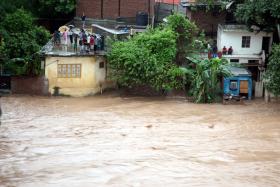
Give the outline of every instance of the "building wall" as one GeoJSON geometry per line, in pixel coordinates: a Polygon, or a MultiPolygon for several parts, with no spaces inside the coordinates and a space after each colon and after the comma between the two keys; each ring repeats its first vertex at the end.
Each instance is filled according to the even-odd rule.
{"type": "Polygon", "coordinates": [[[185,10],[187,11],[186,13],[187,17],[197,25],[199,29],[204,31],[207,36],[217,37],[218,24],[222,24],[225,23],[226,12],[219,12],[215,13],[211,11],[201,10],[191,10],[188,8],[185,10]]]}
{"type": "Polygon", "coordinates": [[[78,16],[79,17],[83,15],[83,12],[87,17],[99,19],[101,18],[101,0],[78,0],[77,3],[76,12],[76,16],[78,16]]]}
{"type": "Polygon", "coordinates": [[[78,56],[72,57],[74,56],[68,57],[58,57],[48,56],[45,60],[45,75],[49,82],[49,92],[53,94],[54,92],[54,87],[59,87],[59,93],[64,95],[79,96],[85,96],[94,94],[99,93],[101,89],[100,84],[102,84],[102,88],[107,88],[106,77],[106,67],[102,68],[99,68],[99,62],[105,62],[104,57],[100,56],[90,56],[84,57],[78,56]],[[81,64],[81,78],[58,78],[58,64],[81,64]]]}
{"type": "Polygon", "coordinates": [[[271,33],[261,32],[258,33],[246,31],[220,31],[219,29],[218,36],[218,45],[217,43],[218,50],[222,50],[223,46],[226,46],[228,49],[231,45],[233,48],[233,54],[244,55],[255,54],[259,54],[262,50],[262,41],[263,37],[267,36],[272,38],[272,34],[271,33]],[[251,41],[250,48],[242,48],[242,36],[251,36],[251,41]]]}
{"type": "Polygon", "coordinates": [[[106,19],[116,18],[119,17],[119,0],[103,0],[103,18],[106,19]]]}
{"type": "Polygon", "coordinates": [[[234,76],[236,77],[232,77],[224,78],[224,94],[227,94],[240,95],[240,81],[248,81],[248,99],[251,100],[252,96],[252,88],[253,84],[252,82],[252,78],[248,76],[234,76]],[[231,90],[230,87],[230,81],[237,81],[237,89],[235,90],[231,90]]]}
{"type": "Polygon", "coordinates": [[[120,7],[119,4],[119,0],[81,0],[77,1],[76,16],[78,17],[82,16],[84,12],[87,17],[97,19],[102,19],[102,13],[101,15],[102,5],[101,1],[102,2],[103,1],[103,18],[106,19],[115,19],[119,17],[135,17],[137,12],[140,11],[149,12],[150,9],[150,13],[152,17],[154,14],[154,10],[155,0],[120,0],[120,7]],[[150,2],[150,7],[149,5],[150,2]]]}
{"type": "Polygon", "coordinates": [[[48,95],[48,81],[46,80],[44,76],[26,77],[28,76],[18,76],[14,77],[11,77],[11,92],[14,94],[21,94],[40,95],[48,95]],[[33,84],[30,84],[31,83],[33,84]]]}

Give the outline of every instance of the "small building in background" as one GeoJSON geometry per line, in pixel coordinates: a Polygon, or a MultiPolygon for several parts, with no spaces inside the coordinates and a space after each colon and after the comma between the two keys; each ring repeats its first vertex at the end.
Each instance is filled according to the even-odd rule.
{"type": "Polygon", "coordinates": [[[232,54],[227,54],[223,55],[223,57],[234,63],[238,63],[243,65],[251,71],[253,80],[258,81],[261,79],[261,72],[265,64],[267,57],[271,50],[273,33],[269,32],[257,31],[249,31],[246,25],[218,25],[217,43],[218,51],[222,51],[225,46],[228,50],[231,46],[233,50],[232,54]]]}
{"type": "Polygon", "coordinates": [[[231,67],[230,72],[233,74],[231,75],[233,76],[224,78],[224,85],[223,83],[224,94],[229,94],[235,96],[244,96],[251,101],[253,89],[252,76],[250,72],[245,68],[231,67]]]}
{"type": "Polygon", "coordinates": [[[107,81],[107,70],[106,61],[103,55],[68,55],[70,56],[61,55],[55,54],[57,55],[45,55],[45,77],[48,81],[49,88],[48,89],[50,94],[55,95],[60,95],[79,96],[77,97],[84,96],[93,95],[101,92],[110,85],[110,81],[107,81]]]}

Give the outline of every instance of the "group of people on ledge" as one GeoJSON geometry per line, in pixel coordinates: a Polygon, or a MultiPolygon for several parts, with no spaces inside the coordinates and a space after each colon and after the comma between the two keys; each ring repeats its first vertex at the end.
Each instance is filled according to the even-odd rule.
{"type": "Polygon", "coordinates": [[[226,46],[224,46],[222,50],[222,54],[225,55],[232,55],[233,51],[233,49],[231,45],[227,50],[226,46]]]}
{"type": "Polygon", "coordinates": [[[216,58],[216,57],[220,58],[224,55],[232,55],[233,53],[233,49],[231,45],[229,48],[228,47],[227,49],[225,45],[222,50],[223,51],[218,51],[217,45],[212,45],[214,46],[208,46],[208,58],[216,58]]]}

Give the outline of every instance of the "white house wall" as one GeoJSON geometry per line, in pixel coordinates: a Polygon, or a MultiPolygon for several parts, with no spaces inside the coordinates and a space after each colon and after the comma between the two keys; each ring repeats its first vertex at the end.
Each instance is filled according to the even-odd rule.
{"type": "Polygon", "coordinates": [[[262,43],[263,37],[271,37],[272,39],[272,34],[267,33],[263,32],[256,33],[252,32],[244,31],[236,32],[238,31],[223,31],[219,30],[218,33],[218,44],[218,50],[222,50],[223,46],[226,46],[228,49],[231,45],[233,48],[233,54],[244,55],[258,54],[261,53],[262,49],[262,43]],[[251,39],[250,48],[242,48],[242,36],[251,36],[251,39]]]}

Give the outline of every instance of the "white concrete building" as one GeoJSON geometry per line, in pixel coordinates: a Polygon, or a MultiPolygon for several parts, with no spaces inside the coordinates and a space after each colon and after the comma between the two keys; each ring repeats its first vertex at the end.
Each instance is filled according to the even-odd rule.
{"type": "Polygon", "coordinates": [[[264,62],[267,55],[271,50],[272,41],[273,33],[262,32],[258,31],[250,32],[245,25],[219,25],[218,27],[217,46],[219,51],[223,51],[222,50],[224,46],[228,49],[231,45],[233,49],[232,55],[224,55],[222,56],[232,62],[237,62],[249,66],[261,66],[264,62]]]}
{"type": "Polygon", "coordinates": [[[266,60],[266,59],[271,51],[272,42],[273,36],[273,32],[254,31],[250,32],[245,25],[218,25],[217,43],[218,51],[223,51],[224,45],[228,49],[232,46],[233,52],[231,55],[227,54],[222,56],[232,62],[243,64],[252,73],[253,83],[253,89],[255,97],[263,97],[263,90],[262,74],[266,60]]]}

